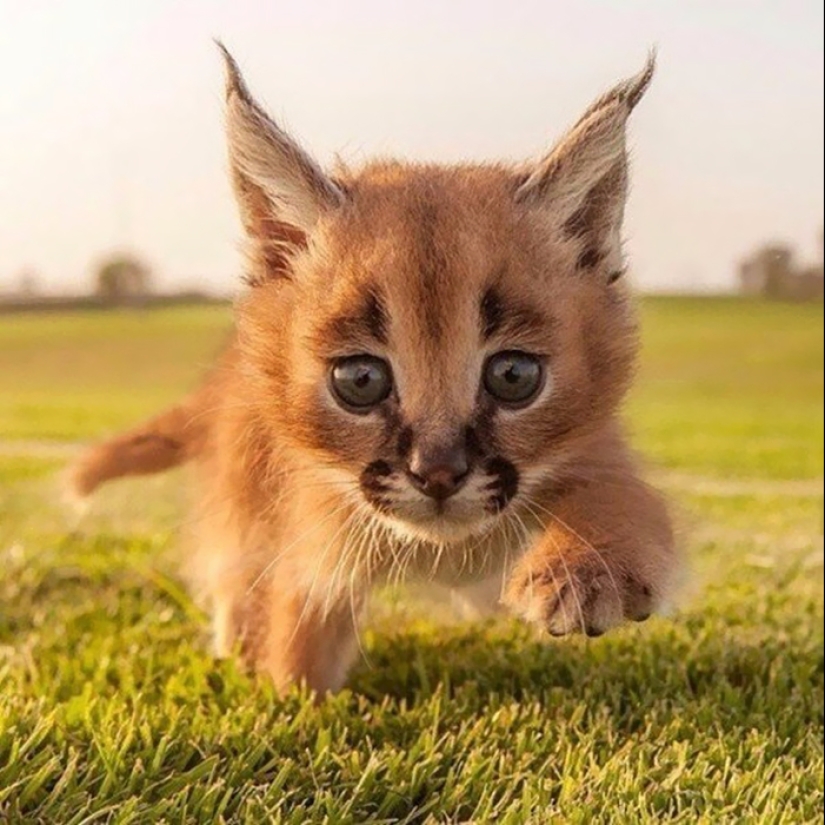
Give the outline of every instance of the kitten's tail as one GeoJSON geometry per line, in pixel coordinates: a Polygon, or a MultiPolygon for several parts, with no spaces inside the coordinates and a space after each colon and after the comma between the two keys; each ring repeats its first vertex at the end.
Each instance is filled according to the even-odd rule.
{"type": "Polygon", "coordinates": [[[207,436],[207,419],[201,412],[200,393],[195,393],[182,402],[123,434],[88,448],[68,470],[69,494],[82,499],[89,495],[105,482],[124,476],[151,474],[164,471],[185,463],[195,457],[202,449],[207,436]]]}

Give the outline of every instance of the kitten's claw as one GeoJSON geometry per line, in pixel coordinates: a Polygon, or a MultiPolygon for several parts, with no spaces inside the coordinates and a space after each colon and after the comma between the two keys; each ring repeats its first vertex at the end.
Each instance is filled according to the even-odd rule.
{"type": "Polygon", "coordinates": [[[558,559],[533,560],[516,570],[507,590],[504,602],[516,615],[558,637],[579,632],[596,638],[625,620],[641,622],[649,618],[654,609],[654,593],[652,587],[626,572],[613,570],[600,563],[593,563],[586,557],[577,561],[558,559]]]}

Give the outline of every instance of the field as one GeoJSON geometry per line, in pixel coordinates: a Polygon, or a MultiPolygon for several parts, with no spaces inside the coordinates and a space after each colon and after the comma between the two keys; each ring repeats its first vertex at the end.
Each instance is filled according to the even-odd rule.
{"type": "Polygon", "coordinates": [[[186,518],[180,475],[121,482],[104,490],[82,522],[60,503],[59,471],[80,442],[117,429],[156,409],[193,384],[228,332],[229,311],[215,308],[0,317],[0,823],[284,822],[297,823],[794,822],[821,821],[823,800],[823,306],[793,306],[728,299],[648,299],[644,304],[644,359],[627,415],[636,442],[650,460],[650,474],[672,497],[693,572],[674,614],[594,640],[544,640],[514,623],[433,622],[416,602],[386,600],[364,636],[365,657],[345,692],[316,708],[296,691],[280,700],[264,685],[209,657],[203,618],[184,593],[176,572],[177,535],[186,518]]]}

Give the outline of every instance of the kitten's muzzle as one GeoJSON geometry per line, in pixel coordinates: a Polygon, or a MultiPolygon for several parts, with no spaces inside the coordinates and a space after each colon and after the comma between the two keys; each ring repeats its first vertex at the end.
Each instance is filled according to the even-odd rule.
{"type": "Polygon", "coordinates": [[[406,469],[406,474],[413,486],[422,493],[440,502],[445,500],[457,493],[464,485],[469,475],[470,469],[467,453],[463,443],[454,445],[416,448],[412,451],[406,469]]]}

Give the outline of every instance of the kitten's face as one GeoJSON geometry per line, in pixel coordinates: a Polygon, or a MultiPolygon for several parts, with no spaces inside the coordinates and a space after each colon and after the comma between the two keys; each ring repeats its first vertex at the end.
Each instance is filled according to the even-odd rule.
{"type": "Polygon", "coordinates": [[[401,533],[438,542],[457,541],[486,530],[519,500],[527,505],[537,485],[553,476],[575,445],[576,438],[612,412],[626,386],[632,353],[632,323],[619,287],[578,268],[577,244],[548,234],[532,213],[513,202],[513,178],[508,172],[485,168],[452,170],[375,166],[347,184],[349,204],[320,226],[312,244],[294,260],[291,280],[255,289],[240,316],[257,345],[253,354],[269,377],[269,391],[278,406],[276,427],[323,466],[325,476],[349,481],[361,500],[401,533]]]}
{"type": "Polygon", "coordinates": [[[496,166],[443,167],[378,164],[339,180],[329,177],[252,99],[233,60],[227,55],[227,120],[232,177],[251,250],[249,276],[254,287],[239,308],[239,338],[249,377],[248,401],[270,423],[274,439],[316,470],[317,484],[342,484],[400,532],[438,542],[460,540],[487,529],[520,501],[529,511],[531,493],[575,455],[579,443],[610,416],[627,388],[634,350],[633,322],[621,287],[613,283],[621,267],[621,227],[627,183],[625,123],[653,77],[653,63],[597,100],[542,160],[519,170],[496,166]]]}

